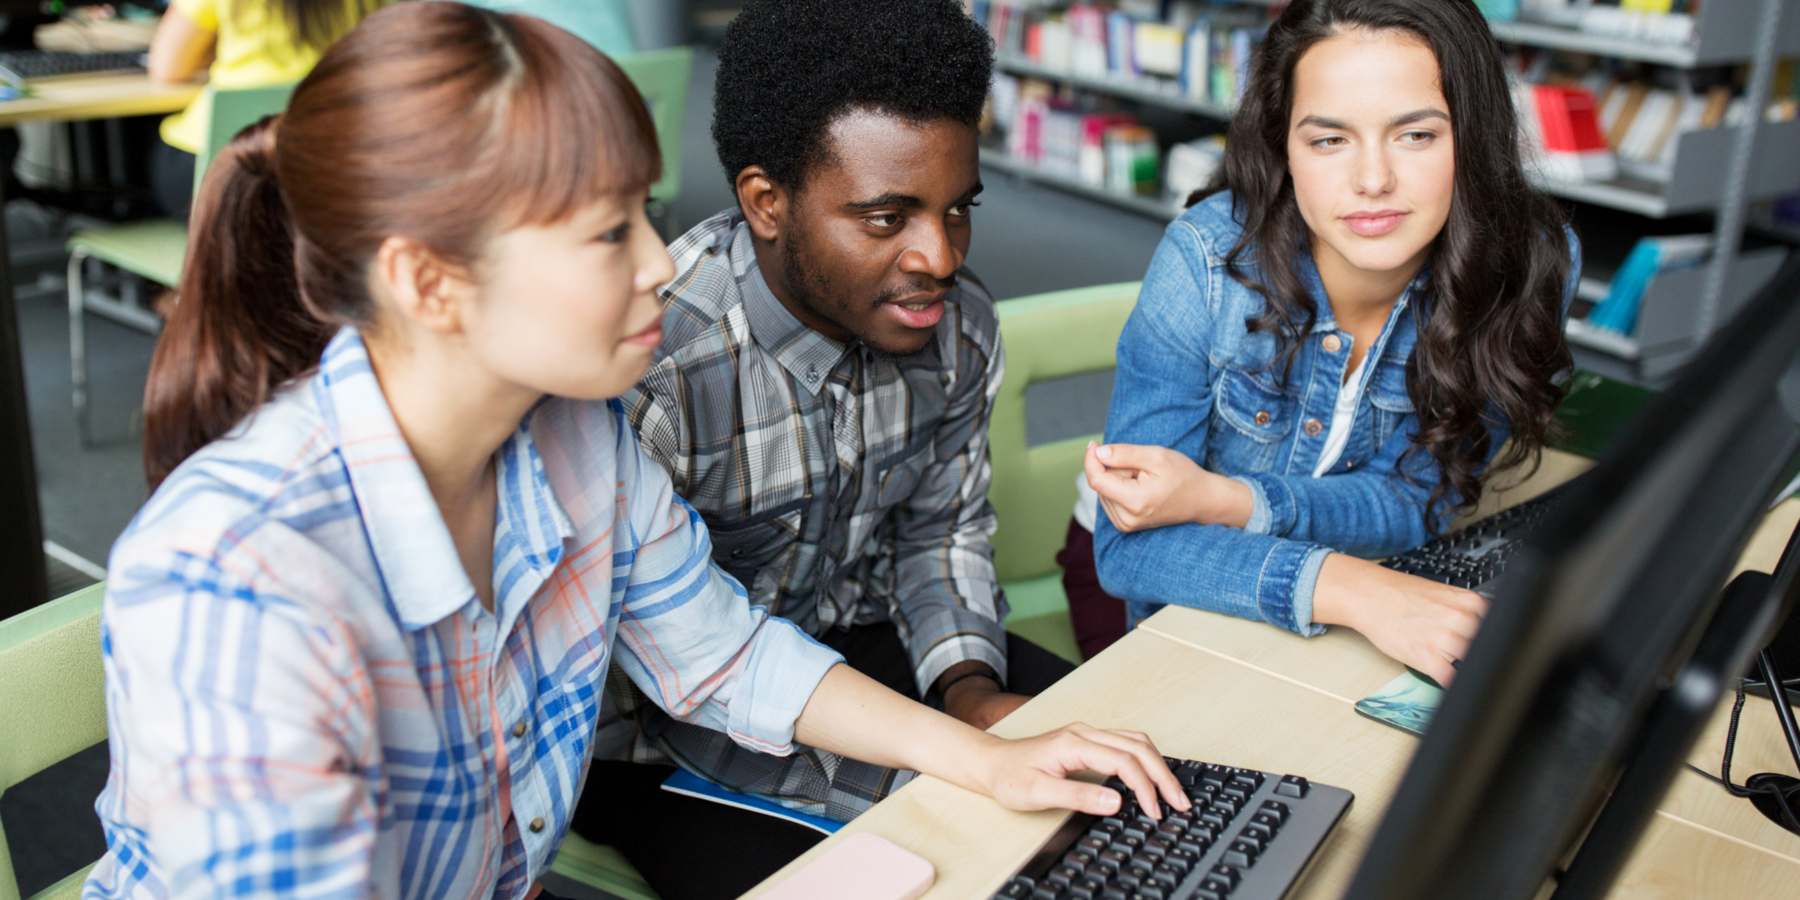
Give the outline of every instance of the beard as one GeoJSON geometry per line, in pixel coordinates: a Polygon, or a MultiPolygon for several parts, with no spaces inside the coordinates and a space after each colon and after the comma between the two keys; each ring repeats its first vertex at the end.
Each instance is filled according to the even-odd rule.
{"type": "Polygon", "coordinates": [[[879,357],[896,358],[915,355],[930,347],[930,341],[918,350],[900,355],[881,347],[844,321],[844,312],[872,310],[887,302],[930,290],[935,286],[948,289],[957,283],[957,272],[945,280],[916,275],[908,285],[886,287],[866,301],[847,297],[848,292],[831,281],[815,263],[809,249],[808,232],[799,218],[790,219],[787,239],[780,244],[780,262],[783,280],[791,298],[813,315],[844,327],[863,346],[879,357]]]}

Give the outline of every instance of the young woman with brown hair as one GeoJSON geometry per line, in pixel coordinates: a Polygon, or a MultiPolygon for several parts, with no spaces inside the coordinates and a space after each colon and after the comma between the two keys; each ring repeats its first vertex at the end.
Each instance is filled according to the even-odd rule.
{"type": "MultiPolygon", "coordinates": [[[[1392,571],[1367,560],[1414,547],[1481,496],[1483,472],[1531,462],[1543,446],[1562,392],[1556,377],[1573,365],[1561,328],[1580,268],[1574,241],[1554,203],[1530,187],[1522,169],[1516,119],[1498,46],[1472,0],[1294,0],[1269,28],[1229,135],[1222,176],[1166,231],[1123,337],[1105,444],[1088,452],[1091,528],[1071,528],[1071,560],[1089,530],[1100,584],[1141,619],[1165,603],[1192,606],[1260,620],[1307,635],[1333,623],[1356,629],[1387,654],[1447,684],[1487,604],[1475,593],[1392,571]]],[[[1090,586],[1075,612],[1107,601],[1090,586]]]]}
{"type": "Polygon", "coordinates": [[[113,769],[99,805],[109,849],[83,889],[87,897],[333,896],[527,898],[556,853],[588,765],[609,665],[616,662],[657,705],[767,753],[787,753],[798,741],[887,765],[925,770],[1021,809],[1067,806],[1111,814],[1120,794],[1062,776],[1082,768],[1117,774],[1142,797],[1190,806],[1148,738],[1075,726],[1021,741],[1000,740],[885,690],[786,622],[748,604],[742,588],[711,564],[705,526],[638,446],[614,397],[642,376],[661,335],[656,289],[673,269],[642,208],[659,161],[648,111],[625,77],[595,49],[539,20],[437,2],[398,4],[372,16],[336,44],[298,88],[287,112],[239,135],[204,180],[179,302],[154,361],[147,396],[147,472],[156,492],[113,550],[102,620],[113,769]]]}

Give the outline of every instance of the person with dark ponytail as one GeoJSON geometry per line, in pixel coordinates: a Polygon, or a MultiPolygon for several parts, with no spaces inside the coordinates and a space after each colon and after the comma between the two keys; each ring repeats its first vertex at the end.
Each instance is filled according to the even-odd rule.
{"type": "Polygon", "coordinates": [[[644,374],[662,334],[657,289],[675,270],[643,209],[660,161],[649,111],[624,74],[595,48],[540,20],[438,1],[396,4],[368,18],[333,46],[296,90],[288,110],[241,133],[204,177],[178,302],[154,358],[147,395],[146,468],[154,493],[113,549],[101,620],[112,770],[98,805],[108,848],[82,890],[94,898],[357,897],[527,900],[564,837],[609,705],[604,679],[613,664],[672,718],[719,730],[764,753],[788,754],[801,745],[937,775],[1016,808],[1120,812],[1121,793],[1063,776],[1085,768],[1120,775],[1156,818],[1159,793],[1180,810],[1191,807],[1149,738],[1074,725],[1025,740],[1002,740],[909,700],[841,664],[843,658],[748,600],[743,588],[712,563],[705,524],[640,447],[616,398],[644,374]]]}
{"type": "MultiPolygon", "coordinates": [[[[1447,684],[1486,610],[1480,595],[1379,567],[1368,560],[1415,547],[1480,498],[1483,472],[1536,464],[1562,395],[1558,378],[1573,366],[1561,329],[1579,270],[1578,248],[1557,207],[1527,184],[1501,52],[1472,0],[1294,0],[1268,30],[1229,133],[1221,176],[1166,231],[1118,348],[1118,372],[1103,445],[1089,448],[1085,469],[1095,565],[1099,585],[1071,592],[1077,622],[1126,618],[1113,596],[1127,602],[1132,622],[1169,603],[1231,613],[1312,636],[1331,623],[1354,628],[1388,655],[1447,684]]],[[[1075,525],[1063,558],[1080,562],[1088,530],[1075,525]]]]}

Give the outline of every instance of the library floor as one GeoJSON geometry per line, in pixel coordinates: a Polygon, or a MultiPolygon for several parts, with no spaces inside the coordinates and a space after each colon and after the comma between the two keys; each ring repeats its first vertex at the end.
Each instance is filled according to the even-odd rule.
{"type": "MultiPolygon", "coordinates": [[[[61,264],[53,260],[38,265],[16,264],[19,315],[46,539],[79,558],[74,567],[58,564],[65,587],[88,583],[79,573],[83,562],[103,568],[109,547],[144,499],[139,402],[154,338],[97,317],[87,319],[94,442],[84,448],[78,439],[71,407],[66,301],[52,281],[38,282],[39,273],[60,274],[61,264]]],[[[968,264],[1000,299],[1008,299],[1051,290],[1140,279],[1161,236],[1161,222],[983,170],[985,186],[968,264]]],[[[99,856],[105,849],[91,803],[104,783],[108,758],[103,744],[50,769],[0,796],[0,820],[9,841],[23,896],[28,896],[99,856]]],[[[715,58],[704,52],[697,63],[682,140],[683,195],[671,205],[676,224],[685,229],[733,202],[709,140],[715,58]]],[[[1045,385],[1027,398],[1033,442],[1098,431],[1104,419],[1110,381],[1096,377],[1045,385]]],[[[14,204],[5,210],[15,247],[49,231],[45,215],[27,204],[14,204]]],[[[550,889],[572,900],[601,900],[605,895],[559,878],[550,889]]]]}

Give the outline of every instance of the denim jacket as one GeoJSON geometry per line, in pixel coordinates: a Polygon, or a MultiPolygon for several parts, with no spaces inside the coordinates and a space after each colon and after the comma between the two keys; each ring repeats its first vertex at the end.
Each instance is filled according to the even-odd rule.
{"type": "MultiPolygon", "coordinates": [[[[1308,636],[1324,631],[1312,621],[1312,594],[1326,555],[1333,550],[1366,557],[1392,555],[1428,539],[1423,511],[1440,473],[1430,455],[1419,452],[1400,465],[1418,425],[1407,388],[1406,367],[1415,343],[1419,277],[1401,296],[1362,365],[1368,366],[1348,442],[1329,472],[1314,478],[1351,356],[1352,335],[1337,326],[1310,254],[1294,262],[1318,309],[1317,320],[1300,345],[1285,383],[1269,364],[1277,349],[1274,334],[1249,332],[1245,321],[1265,310],[1264,298],[1227,275],[1224,259],[1241,234],[1228,193],[1218,193],[1191,208],[1169,226],[1146,275],[1136,306],[1120,339],[1106,441],[1168,447],[1250,487],[1255,505],[1245,528],[1187,523],[1125,535],[1101,511],[1096,515],[1095,552],[1101,583],[1108,593],[1127,601],[1133,623],[1169,603],[1265,621],[1308,636]]],[[[1565,313],[1580,271],[1579,246],[1568,233],[1575,259],[1564,301],[1565,313]]],[[[1496,450],[1508,435],[1504,427],[1494,429],[1496,450]]]]}

